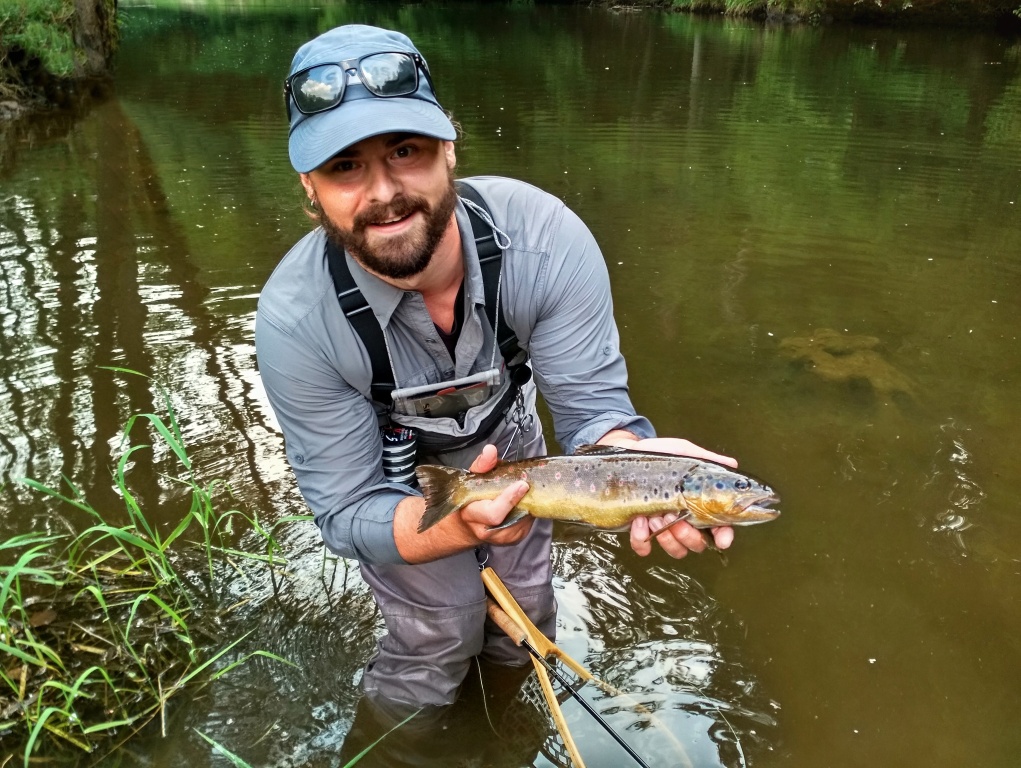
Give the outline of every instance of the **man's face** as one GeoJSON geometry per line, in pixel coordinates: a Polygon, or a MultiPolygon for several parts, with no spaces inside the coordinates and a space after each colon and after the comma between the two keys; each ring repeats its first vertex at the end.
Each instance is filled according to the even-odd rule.
{"type": "Polygon", "coordinates": [[[428,265],[437,246],[451,223],[456,197],[453,182],[454,153],[452,143],[410,134],[386,134],[366,139],[350,147],[302,178],[306,191],[317,201],[323,226],[329,237],[369,270],[385,278],[406,279],[421,273],[428,265]]]}

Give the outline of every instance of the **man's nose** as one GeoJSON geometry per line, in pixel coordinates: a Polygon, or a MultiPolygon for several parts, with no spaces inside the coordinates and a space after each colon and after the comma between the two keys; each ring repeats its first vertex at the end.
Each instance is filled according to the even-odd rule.
{"type": "Polygon", "coordinates": [[[370,170],[368,194],[370,202],[389,203],[401,190],[401,186],[398,180],[386,164],[376,164],[370,170]]]}

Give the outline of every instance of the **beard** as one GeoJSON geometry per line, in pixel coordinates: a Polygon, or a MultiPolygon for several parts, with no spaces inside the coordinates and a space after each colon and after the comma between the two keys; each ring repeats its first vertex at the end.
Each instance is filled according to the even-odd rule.
{"type": "Polygon", "coordinates": [[[387,204],[376,204],[357,215],[350,230],[342,229],[323,212],[321,222],[327,236],[337,247],[344,248],[356,261],[369,270],[385,278],[403,280],[420,274],[429,264],[437,247],[445,232],[456,205],[457,197],[452,174],[449,174],[446,190],[434,207],[422,196],[398,195],[387,204]],[[365,233],[368,226],[412,215],[420,211],[424,217],[424,225],[400,235],[386,238],[376,246],[370,245],[365,233]]]}

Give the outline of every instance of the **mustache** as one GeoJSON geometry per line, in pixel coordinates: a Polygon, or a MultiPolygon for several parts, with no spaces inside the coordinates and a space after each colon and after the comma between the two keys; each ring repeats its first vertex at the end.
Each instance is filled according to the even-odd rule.
{"type": "Polygon", "coordinates": [[[353,226],[354,231],[363,231],[367,226],[380,223],[398,218],[403,218],[413,213],[420,211],[428,215],[432,208],[425,199],[421,197],[404,195],[402,194],[387,203],[376,203],[354,217],[353,226]]]}

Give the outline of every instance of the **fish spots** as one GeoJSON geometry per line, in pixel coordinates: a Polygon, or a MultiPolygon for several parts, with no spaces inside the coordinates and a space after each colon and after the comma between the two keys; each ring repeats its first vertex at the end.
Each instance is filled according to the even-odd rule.
{"type": "Polygon", "coordinates": [[[591,483],[589,489],[590,493],[595,493],[596,491],[596,487],[594,483],[591,483]]]}
{"type": "Polygon", "coordinates": [[[576,478],[574,482],[574,486],[576,487],[580,487],[581,486],[581,482],[580,478],[576,478]]]}
{"type": "Polygon", "coordinates": [[[560,471],[556,471],[554,476],[557,481],[561,480],[562,474],[560,471]]]}

